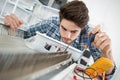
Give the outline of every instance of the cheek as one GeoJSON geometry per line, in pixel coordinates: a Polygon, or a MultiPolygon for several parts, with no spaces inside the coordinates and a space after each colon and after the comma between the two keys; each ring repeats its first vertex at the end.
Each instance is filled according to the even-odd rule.
{"type": "Polygon", "coordinates": [[[64,32],[61,28],[60,31],[60,35],[63,37],[65,33],[65,30],[64,32]]]}
{"type": "Polygon", "coordinates": [[[60,36],[63,37],[63,34],[60,30],[60,36]]]}
{"type": "Polygon", "coordinates": [[[79,33],[77,34],[72,34],[71,38],[74,40],[75,39],[78,37],[79,33]]]}
{"type": "Polygon", "coordinates": [[[78,32],[72,35],[72,39],[76,39],[80,34],[81,31],[78,32]]]}
{"type": "Polygon", "coordinates": [[[75,34],[72,34],[71,36],[71,40],[74,40],[78,37],[79,33],[75,34]]]}

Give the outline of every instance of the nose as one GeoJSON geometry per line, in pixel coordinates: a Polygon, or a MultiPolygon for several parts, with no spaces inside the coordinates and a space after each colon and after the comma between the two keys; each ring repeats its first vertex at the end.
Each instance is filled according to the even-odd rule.
{"type": "Polygon", "coordinates": [[[66,38],[70,38],[71,36],[71,32],[67,31],[66,30],[65,37],[66,38]]]}

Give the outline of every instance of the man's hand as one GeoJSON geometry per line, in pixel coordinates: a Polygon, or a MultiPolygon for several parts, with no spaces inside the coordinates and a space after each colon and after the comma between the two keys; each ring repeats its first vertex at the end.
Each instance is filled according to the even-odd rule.
{"type": "MultiPolygon", "coordinates": [[[[97,33],[95,36],[95,38],[93,42],[93,45],[97,48],[99,48],[102,52],[102,57],[105,57],[110,59],[114,62],[112,55],[111,43],[111,39],[109,37],[106,33],[101,31],[100,25],[98,25],[90,32],[88,32],[88,36],[89,35],[92,33],[93,34],[97,33]]],[[[107,71],[106,70],[106,74],[110,74],[112,71],[114,67],[113,67],[107,71]]]]}
{"type": "Polygon", "coordinates": [[[95,36],[95,38],[93,42],[93,45],[97,48],[99,48],[102,52],[102,56],[109,58],[111,57],[109,55],[113,54],[112,53],[111,44],[111,40],[108,35],[104,32],[101,31],[100,25],[97,25],[92,31],[88,33],[89,36],[92,32],[93,34],[97,33],[95,36]]]}
{"type": "Polygon", "coordinates": [[[19,29],[17,28],[20,27],[23,23],[23,21],[18,19],[18,17],[14,14],[9,14],[11,15],[7,15],[3,20],[3,21],[6,25],[10,26],[11,29],[15,30],[19,29]]]}

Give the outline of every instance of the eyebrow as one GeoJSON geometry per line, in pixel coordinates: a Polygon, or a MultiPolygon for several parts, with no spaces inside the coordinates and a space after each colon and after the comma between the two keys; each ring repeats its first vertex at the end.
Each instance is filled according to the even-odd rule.
{"type": "MultiPolygon", "coordinates": [[[[79,30],[72,30],[69,32],[77,32],[79,30]]],[[[63,29],[67,30],[62,24],[61,26],[63,29]]]]}

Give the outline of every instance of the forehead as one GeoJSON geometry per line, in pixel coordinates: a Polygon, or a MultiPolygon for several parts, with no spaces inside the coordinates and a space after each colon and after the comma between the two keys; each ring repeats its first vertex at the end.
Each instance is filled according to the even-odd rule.
{"type": "Polygon", "coordinates": [[[82,29],[73,22],[65,19],[62,19],[60,23],[60,26],[62,26],[67,29],[70,30],[80,30],[82,29]]]}

